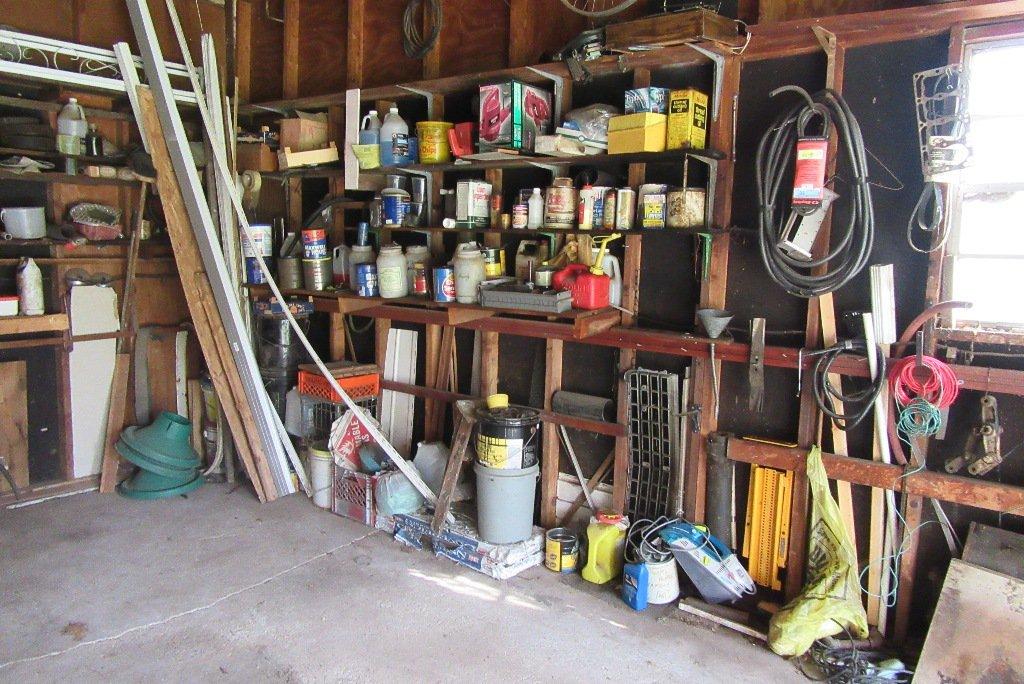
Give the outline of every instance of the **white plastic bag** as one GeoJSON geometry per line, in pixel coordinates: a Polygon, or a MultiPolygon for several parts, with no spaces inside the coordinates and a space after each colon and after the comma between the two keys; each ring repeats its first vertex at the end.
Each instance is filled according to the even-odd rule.
{"type": "Polygon", "coordinates": [[[374,491],[377,513],[383,515],[411,514],[420,509],[426,501],[415,488],[405,475],[398,471],[391,471],[381,474],[378,478],[374,491]]]}

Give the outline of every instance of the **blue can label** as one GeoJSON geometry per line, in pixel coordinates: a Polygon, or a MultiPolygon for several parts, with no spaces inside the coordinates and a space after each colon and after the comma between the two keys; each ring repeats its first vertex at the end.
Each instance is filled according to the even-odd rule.
{"type": "Polygon", "coordinates": [[[268,282],[262,270],[260,269],[257,258],[253,257],[245,257],[245,276],[247,284],[262,284],[268,282]]]}
{"type": "Polygon", "coordinates": [[[434,297],[435,301],[444,303],[456,301],[456,295],[454,269],[450,267],[434,268],[434,297]]]}
{"type": "Polygon", "coordinates": [[[359,264],[356,271],[357,279],[357,295],[364,297],[375,297],[379,296],[379,291],[377,269],[376,265],[372,264],[359,264]]]}
{"type": "Polygon", "coordinates": [[[406,203],[403,197],[398,195],[387,195],[382,198],[382,207],[383,221],[385,225],[401,225],[408,205],[406,203]]]}

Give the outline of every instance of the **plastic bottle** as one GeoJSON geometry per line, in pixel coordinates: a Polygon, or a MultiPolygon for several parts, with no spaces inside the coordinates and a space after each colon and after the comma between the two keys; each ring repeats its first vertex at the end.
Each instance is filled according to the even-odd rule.
{"type": "Polygon", "coordinates": [[[461,303],[479,303],[479,286],[486,276],[485,270],[486,266],[485,258],[483,254],[475,243],[463,243],[459,247],[453,260],[455,276],[456,300],[461,303]]]}
{"type": "Polygon", "coordinates": [[[388,166],[407,163],[409,152],[408,144],[409,129],[408,125],[400,115],[396,107],[391,107],[389,112],[385,117],[380,130],[380,157],[382,165],[388,166]]]}
{"type": "Polygon", "coordinates": [[[588,545],[588,555],[587,562],[581,573],[583,579],[596,584],[603,584],[615,578],[622,572],[625,538],[629,526],[628,519],[623,516],[599,513],[596,517],[592,517],[587,529],[588,545]]]}
{"type": "MultiPolygon", "coordinates": [[[[621,306],[622,292],[622,277],[620,263],[617,257],[607,252],[604,256],[600,265],[605,275],[611,279],[609,290],[609,296],[610,304],[614,306],[621,306]]],[[[595,262],[599,255],[600,249],[594,246],[593,253],[595,262]]]]}
{"type": "Polygon", "coordinates": [[[359,264],[368,263],[375,263],[376,257],[373,248],[368,245],[356,245],[351,248],[349,256],[349,287],[353,292],[358,290],[357,276],[356,269],[359,264]]]}
{"type": "Polygon", "coordinates": [[[41,270],[32,258],[22,258],[19,263],[16,276],[20,313],[28,316],[40,315],[44,314],[44,294],[41,270]]]}
{"type": "Polygon", "coordinates": [[[408,282],[411,290],[415,275],[415,265],[418,263],[423,265],[427,273],[431,273],[431,255],[428,247],[424,245],[413,245],[406,247],[405,253],[408,275],[408,282]]]}
{"type": "Polygon", "coordinates": [[[366,145],[380,144],[380,132],[382,127],[382,123],[376,110],[370,110],[369,114],[363,117],[359,134],[359,144],[366,145]]]}
{"type": "Polygon", "coordinates": [[[408,272],[405,258],[401,245],[391,244],[381,248],[380,254],[377,260],[377,267],[380,296],[386,299],[404,297],[408,295],[408,272]]]}
{"type": "Polygon", "coordinates": [[[88,125],[84,111],[75,98],[71,97],[59,113],[57,121],[58,134],[57,139],[57,148],[59,152],[69,155],[82,155],[83,138],[88,134],[88,125]]]}
{"type": "Polygon", "coordinates": [[[545,203],[540,188],[534,188],[533,192],[528,201],[528,211],[527,228],[532,229],[538,229],[543,228],[544,220],[545,203]]]}
{"type": "Polygon", "coordinates": [[[332,282],[335,288],[343,287],[349,283],[349,266],[350,248],[345,245],[340,245],[333,248],[332,259],[332,282]]]}

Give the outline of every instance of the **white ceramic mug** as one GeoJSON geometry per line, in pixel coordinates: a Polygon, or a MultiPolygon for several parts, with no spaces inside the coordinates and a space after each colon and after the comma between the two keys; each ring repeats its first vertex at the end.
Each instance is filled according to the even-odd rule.
{"type": "Polygon", "coordinates": [[[36,239],[45,237],[46,229],[45,210],[41,207],[9,207],[0,209],[0,219],[3,223],[5,230],[11,237],[19,239],[36,239]]]}

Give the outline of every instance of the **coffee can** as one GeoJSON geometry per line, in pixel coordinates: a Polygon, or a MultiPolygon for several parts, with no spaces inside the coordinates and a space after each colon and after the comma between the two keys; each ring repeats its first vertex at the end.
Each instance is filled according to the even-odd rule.
{"type": "Polygon", "coordinates": [[[451,267],[442,267],[434,269],[434,300],[438,302],[447,303],[456,301],[456,295],[454,269],[451,267]]]}

